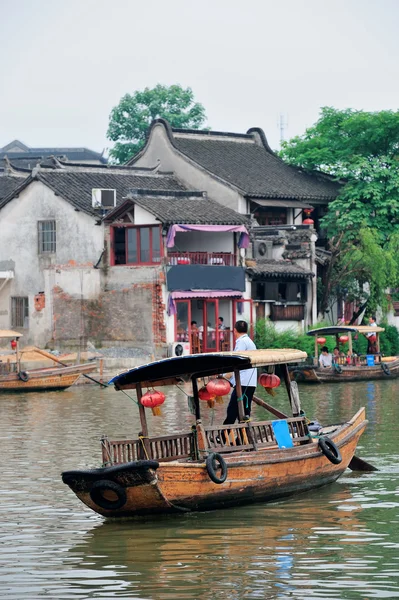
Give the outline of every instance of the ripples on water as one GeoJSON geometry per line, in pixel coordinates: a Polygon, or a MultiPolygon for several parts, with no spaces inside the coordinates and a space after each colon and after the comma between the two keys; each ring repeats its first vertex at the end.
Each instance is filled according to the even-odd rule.
{"type": "MultiPolygon", "coordinates": [[[[360,475],[347,471],[337,483],[285,501],[211,512],[117,522],[106,521],[85,507],[61,481],[60,472],[65,469],[100,466],[100,434],[134,436],[137,430],[137,408],[124,394],[89,386],[81,386],[57,393],[0,396],[0,426],[2,469],[0,492],[0,597],[12,600],[110,598],[132,598],[145,600],[302,598],[323,599],[347,598],[362,599],[399,597],[399,471],[398,462],[399,382],[389,381],[359,384],[301,387],[302,404],[308,415],[327,423],[348,419],[362,404],[366,406],[370,423],[356,454],[380,467],[380,472],[360,475]]],[[[172,427],[180,429],[191,423],[183,395],[170,391],[163,418],[152,419],[150,430],[159,435],[172,427]]],[[[216,413],[207,412],[207,418],[220,422],[225,407],[219,406],[216,413]]],[[[276,403],[282,410],[287,409],[280,391],[276,403]]]]}

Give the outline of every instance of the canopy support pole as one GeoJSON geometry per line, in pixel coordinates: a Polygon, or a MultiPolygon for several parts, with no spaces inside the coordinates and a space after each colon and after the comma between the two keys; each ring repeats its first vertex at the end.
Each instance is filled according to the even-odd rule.
{"type": "Polygon", "coordinates": [[[143,441],[144,448],[148,459],[152,459],[150,446],[148,436],[148,427],[146,418],[145,407],[141,404],[142,392],[142,388],[140,383],[136,383],[136,393],[138,402],[139,410],[139,414],[140,418],[143,441]]]}
{"type": "Polygon", "coordinates": [[[317,366],[318,366],[318,349],[317,336],[314,337],[315,341],[315,348],[314,365],[317,366]]]}
{"type": "Polygon", "coordinates": [[[243,400],[238,400],[240,398],[242,398],[242,389],[240,375],[240,371],[238,370],[234,370],[235,381],[235,385],[236,391],[238,403],[238,412],[239,422],[243,422],[245,414],[244,416],[243,400]]]}

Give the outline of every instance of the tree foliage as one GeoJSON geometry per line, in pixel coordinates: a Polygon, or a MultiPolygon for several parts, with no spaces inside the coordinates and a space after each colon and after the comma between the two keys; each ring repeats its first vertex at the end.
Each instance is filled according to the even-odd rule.
{"type": "Polygon", "coordinates": [[[288,163],[310,170],[320,170],[336,178],[342,185],[339,195],[329,206],[327,214],[322,221],[322,226],[327,230],[332,257],[322,293],[321,312],[325,311],[328,305],[344,288],[348,295],[363,301],[365,296],[369,298],[369,308],[385,304],[385,289],[397,285],[399,220],[399,111],[366,112],[350,109],[342,110],[326,107],[321,110],[320,119],[303,134],[283,144],[281,155],[288,163]]]}
{"type": "Polygon", "coordinates": [[[159,84],[152,88],[146,88],[142,91],[136,91],[133,95],[127,94],[122,97],[118,105],[112,109],[107,134],[108,139],[116,143],[110,152],[110,158],[119,163],[124,163],[143,147],[148,129],[152,121],[157,118],[165,118],[174,128],[185,128],[198,129],[203,125],[206,119],[205,110],[201,104],[194,101],[194,96],[191,88],[184,89],[179,85],[166,86],[159,84]]]}

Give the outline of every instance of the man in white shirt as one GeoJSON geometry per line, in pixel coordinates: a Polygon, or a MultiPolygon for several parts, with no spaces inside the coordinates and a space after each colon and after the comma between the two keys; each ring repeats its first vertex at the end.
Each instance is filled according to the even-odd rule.
{"type": "Polygon", "coordinates": [[[330,354],[327,346],[323,346],[321,349],[321,354],[319,358],[319,363],[321,367],[327,368],[331,368],[332,366],[332,357],[331,352],[330,354]]]}
{"type": "MultiPolygon", "coordinates": [[[[252,399],[257,385],[257,368],[240,370],[240,376],[243,399],[237,401],[237,395],[234,375],[230,380],[230,385],[234,388],[228,405],[226,418],[223,424],[234,424],[238,417],[238,401],[243,401],[244,414],[248,417],[250,416],[252,399]]],[[[234,330],[236,341],[234,351],[251,350],[256,350],[256,346],[248,335],[248,325],[246,321],[240,320],[235,323],[234,330]]]]}

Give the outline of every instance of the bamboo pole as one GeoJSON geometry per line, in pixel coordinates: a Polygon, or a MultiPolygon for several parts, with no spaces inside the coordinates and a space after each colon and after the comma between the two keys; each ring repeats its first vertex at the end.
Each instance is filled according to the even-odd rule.
{"type": "MultiPolygon", "coordinates": [[[[242,389],[240,375],[240,371],[238,370],[234,370],[235,382],[235,384],[237,399],[242,397],[242,389]]],[[[240,400],[239,402],[238,400],[238,410],[239,422],[243,422],[244,420],[244,409],[243,404],[244,400],[240,400]]]]}

